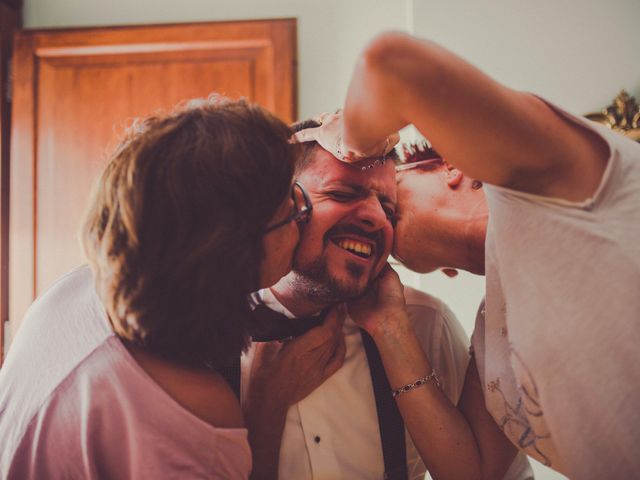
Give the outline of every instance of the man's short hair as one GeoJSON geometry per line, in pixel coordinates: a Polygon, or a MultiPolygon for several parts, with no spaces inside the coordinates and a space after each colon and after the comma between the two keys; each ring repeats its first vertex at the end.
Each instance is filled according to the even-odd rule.
{"type": "Polygon", "coordinates": [[[134,125],[111,159],[94,191],[81,231],[82,244],[95,277],[97,290],[118,336],[166,359],[190,365],[220,368],[238,356],[247,343],[245,328],[250,313],[245,296],[259,288],[260,265],[264,255],[261,233],[290,192],[293,169],[300,148],[287,144],[292,130],[277,118],[256,105],[217,97],[186,105],[170,114],[148,118],[134,125]]]}
{"type": "MultiPolygon", "coordinates": [[[[314,155],[314,150],[317,148],[321,148],[317,142],[314,141],[310,142],[301,143],[302,149],[300,157],[296,165],[295,175],[298,176],[313,163],[314,155]]],[[[321,123],[314,119],[307,119],[295,123],[290,126],[295,133],[310,128],[315,128],[321,126],[321,123]]],[[[392,160],[397,164],[399,161],[399,157],[395,149],[394,149],[386,155],[386,158],[392,160]]]]}

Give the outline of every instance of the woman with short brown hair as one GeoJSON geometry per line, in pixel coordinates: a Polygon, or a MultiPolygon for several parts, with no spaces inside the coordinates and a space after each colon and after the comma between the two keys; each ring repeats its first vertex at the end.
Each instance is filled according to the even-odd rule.
{"type": "MultiPolygon", "coordinates": [[[[290,128],[260,107],[239,101],[215,98],[190,104],[167,115],[153,117],[135,124],[109,162],[89,205],[81,236],[90,267],[81,267],[63,278],[31,306],[0,373],[0,478],[247,478],[251,469],[251,454],[237,397],[224,378],[225,368],[238,360],[248,341],[247,327],[250,310],[246,299],[250,292],[271,285],[288,272],[299,236],[298,225],[311,215],[311,206],[300,184],[291,184],[298,147],[289,144],[290,128]]],[[[335,351],[338,327],[327,321],[313,337],[313,351],[335,351]]],[[[329,357],[328,375],[338,368],[343,351],[329,357]]],[[[288,350],[311,348],[301,336],[288,350]]],[[[270,408],[275,404],[265,397],[264,406],[270,408]]]]}

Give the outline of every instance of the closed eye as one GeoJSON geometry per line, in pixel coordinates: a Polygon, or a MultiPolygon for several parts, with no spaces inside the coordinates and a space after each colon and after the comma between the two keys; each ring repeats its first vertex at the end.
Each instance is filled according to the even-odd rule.
{"type": "Polygon", "coordinates": [[[338,201],[339,202],[346,202],[351,201],[359,197],[357,195],[353,193],[341,191],[329,191],[331,192],[327,192],[327,195],[334,200],[338,201]]]}
{"type": "MultiPolygon", "coordinates": [[[[339,202],[344,203],[356,200],[363,196],[359,193],[354,192],[336,191],[329,191],[325,194],[333,200],[339,202]]],[[[384,211],[387,218],[394,226],[396,222],[395,213],[395,208],[387,205],[382,204],[383,211],[384,211]]]]}
{"type": "Polygon", "coordinates": [[[388,220],[395,226],[395,225],[397,221],[396,212],[392,209],[388,207],[383,206],[383,209],[385,213],[388,220]]]}

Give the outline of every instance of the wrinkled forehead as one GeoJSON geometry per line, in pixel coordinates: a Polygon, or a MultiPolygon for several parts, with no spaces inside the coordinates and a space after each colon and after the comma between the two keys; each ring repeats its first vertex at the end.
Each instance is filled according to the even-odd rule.
{"type": "MultiPolygon", "coordinates": [[[[392,160],[387,161],[382,165],[377,165],[372,168],[362,168],[363,164],[350,164],[340,161],[324,149],[318,147],[314,150],[312,162],[298,175],[299,180],[307,187],[312,190],[326,186],[338,184],[342,184],[369,190],[386,197],[395,202],[397,193],[395,165],[392,160]]],[[[370,163],[365,160],[365,164],[370,163]]]]}

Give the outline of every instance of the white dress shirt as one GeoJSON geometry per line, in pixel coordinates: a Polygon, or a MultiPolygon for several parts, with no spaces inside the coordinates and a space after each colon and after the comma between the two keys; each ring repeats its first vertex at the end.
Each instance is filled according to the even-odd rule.
{"type": "MultiPolygon", "coordinates": [[[[289,408],[280,450],[279,479],[313,480],[336,479],[383,479],[384,465],[375,399],[367,359],[359,329],[351,319],[347,318],[343,328],[346,344],[346,357],[342,368],[303,400],[289,408]]],[[[440,300],[405,286],[405,293],[409,317],[430,361],[440,377],[445,394],[456,404],[460,395],[469,358],[467,336],[452,312],[440,300]]],[[[426,469],[408,434],[406,434],[407,462],[410,479],[423,479],[426,469]]],[[[250,348],[242,360],[242,388],[246,393],[254,349],[250,348]]],[[[268,290],[262,290],[261,295],[267,306],[290,317],[294,316],[274,298],[268,290]]]]}

